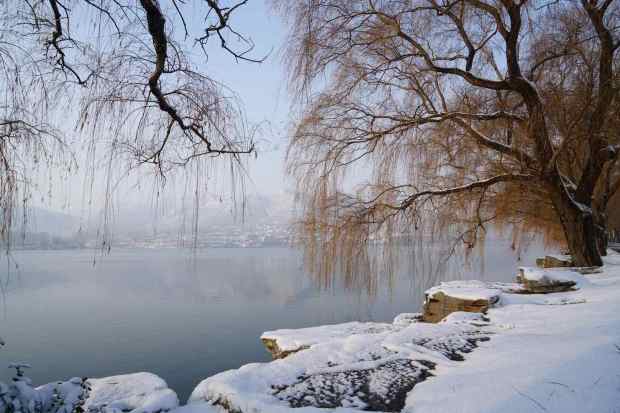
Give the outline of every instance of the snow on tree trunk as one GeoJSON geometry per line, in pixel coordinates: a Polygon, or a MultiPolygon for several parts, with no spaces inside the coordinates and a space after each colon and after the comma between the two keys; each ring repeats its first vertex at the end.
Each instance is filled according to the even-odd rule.
{"type": "Polygon", "coordinates": [[[603,266],[601,249],[602,244],[601,240],[605,233],[600,228],[600,222],[603,218],[593,210],[591,206],[578,204],[573,200],[566,196],[559,195],[554,197],[553,201],[560,218],[569,251],[573,258],[574,265],[579,266],[603,266]],[[595,220],[595,215],[599,218],[595,220]]]}

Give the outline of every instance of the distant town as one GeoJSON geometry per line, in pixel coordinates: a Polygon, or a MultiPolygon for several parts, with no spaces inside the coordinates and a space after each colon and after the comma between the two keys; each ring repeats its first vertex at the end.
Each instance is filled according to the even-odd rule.
{"type": "MultiPolygon", "coordinates": [[[[248,248],[282,246],[290,245],[292,241],[292,232],[289,224],[283,224],[263,223],[265,224],[241,225],[211,225],[201,229],[195,233],[191,231],[185,233],[170,231],[155,231],[151,234],[137,233],[114,233],[105,241],[115,248],[177,248],[182,247],[205,248],[248,248]]],[[[57,235],[47,232],[27,232],[14,234],[12,248],[19,250],[51,250],[74,249],[92,249],[101,248],[104,240],[95,236],[88,236],[79,231],[73,235],[65,236],[57,235]]]]}

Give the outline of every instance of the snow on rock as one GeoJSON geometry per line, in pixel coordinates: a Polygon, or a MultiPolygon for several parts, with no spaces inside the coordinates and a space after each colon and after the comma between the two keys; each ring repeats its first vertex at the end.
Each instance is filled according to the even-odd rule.
{"type": "Polygon", "coordinates": [[[151,373],[136,373],[124,375],[114,376],[98,379],[88,379],[91,389],[84,405],[85,412],[118,413],[124,412],[137,413],[155,413],[168,411],[178,407],[179,401],[175,392],[169,388],[164,380],[151,373]]]}
{"type": "Polygon", "coordinates": [[[489,341],[489,332],[480,328],[488,326],[488,320],[482,314],[472,314],[474,317],[468,316],[472,313],[454,312],[439,323],[420,323],[390,335],[382,342],[382,346],[391,351],[406,354],[411,358],[419,357],[422,353],[429,361],[438,362],[447,360],[458,361],[464,361],[464,355],[470,352],[477,347],[479,342],[489,341]]]}
{"type": "Polygon", "coordinates": [[[424,293],[428,296],[433,296],[438,293],[443,293],[457,298],[473,300],[480,299],[492,300],[503,293],[523,293],[523,287],[518,283],[492,282],[485,282],[477,280],[459,280],[455,281],[442,282],[438,285],[429,289],[424,293]]]}
{"type": "Polygon", "coordinates": [[[521,287],[517,284],[495,283],[490,283],[474,280],[458,281],[442,282],[439,286],[433,287],[425,292],[426,297],[424,305],[423,321],[436,323],[451,313],[461,311],[479,313],[485,313],[490,307],[499,302],[502,292],[511,292],[520,291],[521,287]]]}
{"type": "Polygon", "coordinates": [[[550,254],[540,258],[536,259],[536,265],[541,268],[569,267],[573,266],[573,261],[571,256],[567,254],[550,254]]]}
{"type": "Polygon", "coordinates": [[[395,317],[393,321],[393,325],[398,326],[408,326],[408,325],[413,323],[422,321],[423,315],[422,313],[401,313],[395,317]]]}
{"type": "Polygon", "coordinates": [[[450,314],[440,321],[440,323],[457,324],[468,324],[474,326],[485,326],[490,325],[490,319],[483,314],[479,313],[461,312],[455,312],[450,314]]]}
{"type": "MultiPolygon", "coordinates": [[[[69,380],[49,383],[36,388],[30,388],[32,394],[27,395],[29,400],[35,401],[40,405],[43,412],[70,413],[81,411],[92,413],[156,413],[167,412],[179,406],[179,401],[175,392],[168,388],[166,382],[154,374],[146,373],[136,373],[95,379],[79,378],[73,378],[69,380]]],[[[217,410],[203,410],[194,413],[211,413],[217,410]]]]}
{"type": "MultiPolygon", "coordinates": [[[[419,383],[431,376],[434,369],[443,363],[451,364],[463,360],[463,356],[488,339],[489,334],[484,331],[486,325],[476,325],[467,317],[455,316],[440,324],[412,323],[405,326],[383,325],[377,329],[356,330],[354,335],[333,334],[334,325],[325,330],[314,330],[322,333],[323,341],[318,341],[315,335],[309,348],[268,363],[258,363],[246,365],[237,370],[230,370],[208,378],[199,384],[190,397],[190,404],[207,402],[224,407],[231,412],[273,413],[290,412],[290,408],[301,408],[300,412],[307,413],[335,409],[339,412],[378,411],[399,411],[404,407],[407,394],[419,383]]],[[[291,332],[277,337],[301,337],[291,332]]]]}
{"type": "Polygon", "coordinates": [[[340,324],[326,325],[315,327],[296,329],[283,329],[265,332],[261,336],[261,340],[274,359],[283,358],[293,353],[310,347],[315,344],[324,342],[333,339],[345,337],[358,334],[371,334],[394,330],[394,325],[386,323],[362,322],[349,322],[340,324]]]}
{"type": "Polygon", "coordinates": [[[42,405],[42,411],[54,411],[53,407],[59,404],[62,400],[62,404],[65,408],[63,412],[62,408],[58,413],[72,413],[75,408],[82,405],[89,394],[90,386],[87,379],[75,377],[64,382],[49,383],[32,390],[36,392],[36,396],[30,398],[35,399],[42,405]]]}
{"type": "Polygon", "coordinates": [[[477,300],[481,300],[490,301],[497,300],[502,291],[497,285],[499,284],[488,283],[476,280],[467,280],[463,281],[457,281],[441,282],[439,286],[432,287],[425,292],[427,297],[432,298],[441,293],[458,299],[474,301],[477,300]]]}
{"type": "Polygon", "coordinates": [[[583,275],[569,269],[543,269],[531,267],[520,267],[517,277],[517,281],[522,284],[526,293],[544,293],[568,291],[576,288],[580,288],[589,283],[589,281],[583,275]]]}

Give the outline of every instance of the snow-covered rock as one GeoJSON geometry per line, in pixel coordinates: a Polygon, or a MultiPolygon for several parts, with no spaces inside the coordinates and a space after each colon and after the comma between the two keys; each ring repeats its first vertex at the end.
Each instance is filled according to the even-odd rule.
{"type": "Polygon", "coordinates": [[[128,412],[135,413],[155,413],[169,411],[179,406],[179,401],[175,392],[169,388],[164,380],[151,373],[136,373],[124,375],[114,376],[98,379],[89,379],[91,391],[84,405],[85,410],[89,412],[114,413],[128,412]]]}
{"type": "Polygon", "coordinates": [[[274,359],[283,358],[298,351],[309,348],[315,344],[325,342],[334,339],[360,334],[371,334],[394,330],[394,325],[386,323],[362,322],[349,322],[345,323],[297,329],[283,329],[265,332],[261,336],[261,340],[274,359]]]}
{"type": "Polygon", "coordinates": [[[531,267],[520,267],[517,277],[517,281],[523,285],[524,293],[547,293],[568,291],[582,286],[589,283],[583,275],[575,271],[568,269],[543,269],[531,267]]]}
{"type": "MultiPolygon", "coordinates": [[[[314,330],[313,341],[307,349],[268,363],[254,363],[210,377],[199,384],[190,397],[190,404],[208,402],[224,407],[231,412],[273,413],[290,412],[290,408],[301,408],[304,413],[317,412],[335,408],[339,412],[357,412],[361,410],[386,411],[400,411],[404,406],[407,395],[415,385],[431,376],[438,365],[449,364],[463,360],[463,355],[469,353],[481,343],[489,339],[489,333],[484,330],[488,327],[480,318],[455,317],[439,324],[433,324],[416,322],[398,326],[385,324],[373,329],[367,328],[377,323],[368,323],[365,329],[354,328],[355,334],[345,334],[345,328],[337,331],[337,326],[330,326],[326,329],[314,330]],[[317,341],[318,332],[322,333],[323,341],[317,341]]],[[[293,330],[283,334],[277,334],[278,338],[302,337],[293,330]]]]}
{"type": "Polygon", "coordinates": [[[551,254],[536,259],[536,265],[540,268],[572,267],[573,265],[573,261],[571,256],[567,254],[551,254]]]}
{"type": "MultiPolygon", "coordinates": [[[[179,406],[179,401],[175,392],[169,389],[164,380],[153,374],[147,373],[139,373],[115,376],[97,379],[73,378],[68,380],[49,383],[35,388],[30,379],[26,377],[23,370],[28,365],[12,363],[12,368],[18,369],[9,387],[0,383],[0,412],[11,411],[30,413],[73,413],[77,412],[98,413],[159,413],[168,412],[179,406]]],[[[215,410],[205,411],[204,413],[211,413],[215,410]]]]}
{"type": "Polygon", "coordinates": [[[83,407],[85,401],[89,395],[91,387],[86,378],[78,378],[76,377],[63,382],[51,383],[33,389],[36,394],[34,397],[40,404],[42,412],[71,413],[79,407],[83,407]]]}
{"type": "Polygon", "coordinates": [[[451,313],[460,311],[478,313],[485,313],[490,307],[499,302],[501,294],[505,291],[510,292],[520,291],[521,287],[515,284],[497,283],[490,283],[474,280],[468,280],[466,281],[458,281],[442,282],[439,286],[433,287],[425,292],[426,296],[424,306],[423,320],[427,322],[438,322],[447,316],[451,313]]]}
{"type": "Polygon", "coordinates": [[[398,315],[393,319],[393,324],[396,326],[407,326],[412,323],[419,322],[423,320],[423,313],[402,313],[398,315]]]}

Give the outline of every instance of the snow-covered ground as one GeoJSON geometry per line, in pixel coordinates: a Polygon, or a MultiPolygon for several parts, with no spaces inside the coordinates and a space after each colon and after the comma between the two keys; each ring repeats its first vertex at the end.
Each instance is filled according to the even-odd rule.
{"type": "Polygon", "coordinates": [[[294,330],[281,330],[264,333],[263,338],[276,342],[284,349],[296,352],[268,363],[254,363],[207,378],[194,391],[187,405],[180,406],[176,395],[161,378],[147,373],[88,380],[87,386],[81,379],[38,387],[36,397],[49,404],[59,391],[68,400],[78,400],[82,393],[84,411],[100,413],[224,413],[271,413],[294,412],[302,413],[380,411],[427,412],[502,412],[620,413],[620,253],[605,257],[606,264],[602,273],[583,275],[567,269],[543,270],[524,268],[519,273],[528,280],[547,283],[574,282],[575,290],[550,294],[523,294],[519,285],[475,282],[445,283],[428,291],[430,296],[440,291],[469,299],[485,297],[496,304],[485,314],[454,312],[437,324],[419,322],[419,314],[404,313],[391,323],[351,323],[294,330]]]}
{"type": "Polygon", "coordinates": [[[606,258],[605,272],[588,276],[577,281],[574,273],[568,274],[557,271],[553,273],[578,282],[579,291],[541,295],[503,295],[501,306],[491,309],[488,314],[497,333],[478,350],[468,355],[466,361],[457,366],[439,365],[435,371],[436,376],[416,386],[407,399],[407,412],[546,412],[581,413],[590,412],[611,413],[620,412],[620,256],[613,255],[606,258]]]}

